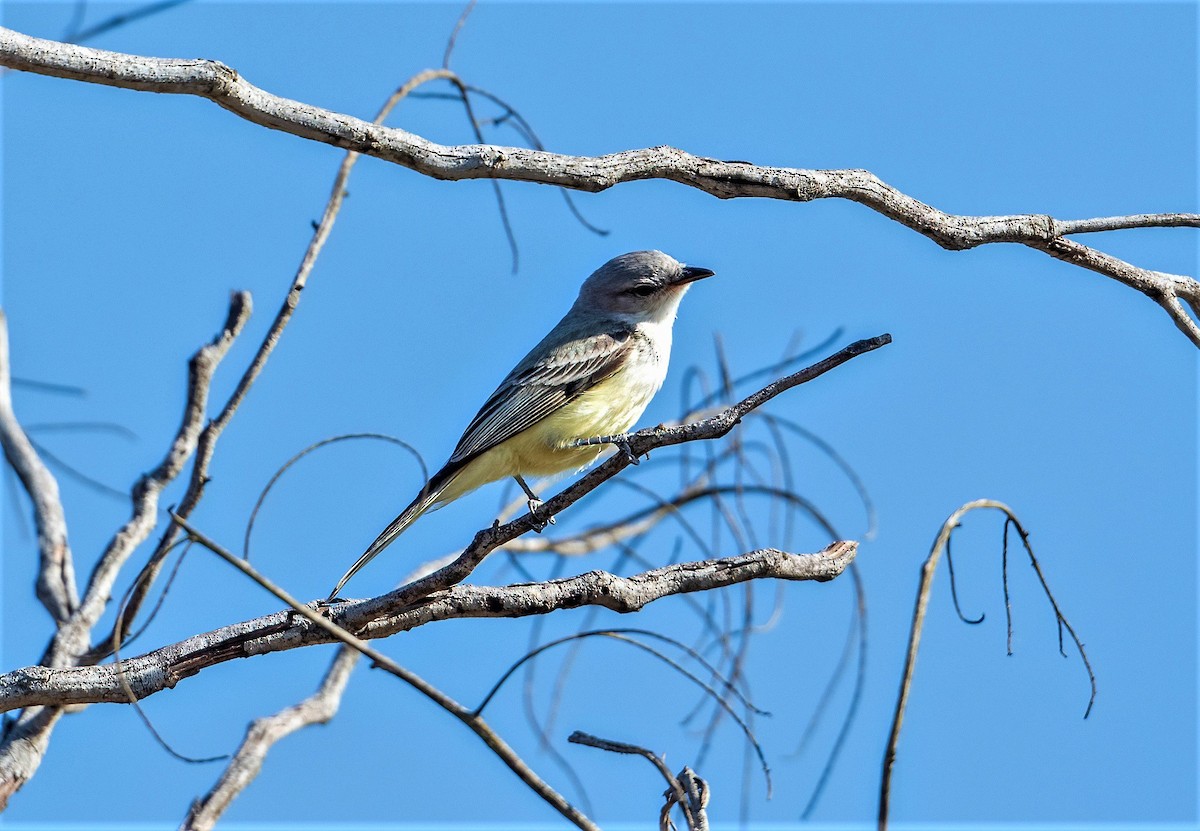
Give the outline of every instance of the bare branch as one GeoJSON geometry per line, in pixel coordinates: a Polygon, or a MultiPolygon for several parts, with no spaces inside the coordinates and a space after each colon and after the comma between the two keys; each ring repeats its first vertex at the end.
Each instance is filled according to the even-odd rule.
{"type": "Polygon", "coordinates": [[[46,393],[82,398],[87,396],[88,391],[82,387],[39,380],[12,376],[10,382],[12,387],[23,387],[46,393]]]}
{"type": "MultiPolygon", "coordinates": [[[[259,573],[248,563],[201,534],[173,513],[171,518],[187,531],[190,538],[216,554],[278,598],[324,635],[340,642],[371,660],[372,666],[380,668],[405,682],[459,720],[473,732],[535,793],[576,826],[587,831],[598,831],[595,825],[535,773],[513,749],[475,712],[465,707],[415,673],[401,666],[373,648],[365,641],[352,634],[341,625],[299,601],[259,573]]],[[[121,683],[127,695],[131,692],[126,678],[121,677],[121,683]]]]}
{"type": "MultiPolygon", "coordinates": [[[[163,461],[152,471],[142,476],[132,489],[133,515],[111,540],[93,571],[82,601],[64,625],[60,626],[42,661],[43,667],[64,667],[73,665],[85,651],[90,633],[108,603],[117,574],[130,555],[148,536],[156,524],[159,494],[179,473],[195,449],[196,441],[204,423],[209,386],[216,368],[247,321],[251,310],[250,296],[246,292],[231,295],[229,311],[224,326],[213,341],[200,349],[190,360],[187,399],[182,423],[163,461]]],[[[27,709],[0,737],[0,811],[5,807],[9,798],[36,772],[49,741],[50,734],[62,710],[35,708],[27,709]]]]}
{"type": "MultiPolygon", "coordinates": [[[[1062,613],[1029,546],[1027,534],[1012,510],[1005,504],[994,500],[980,499],[961,506],[944,522],[922,567],[901,683],[883,762],[877,822],[878,831],[886,831],[889,819],[891,779],[901,729],[911,687],[934,575],[943,550],[947,550],[951,534],[966,514],[978,509],[995,509],[1005,514],[1005,558],[1007,554],[1007,530],[1010,522],[1017,528],[1044,591],[1052,606],[1060,631],[1060,651],[1061,647],[1061,631],[1064,625],[1073,639],[1085,666],[1091,686],[1091,694],[1083,717],[1088,717],[1096,694],[1095,676],[1082,643],[1062,613]]],[[[1006,607],[1008,602],[1006,585],[1005,592],[1006,607]]],[[[1011,655],[1011,626],[1010,622],[1010,650],[1011,655]]]]}
{"type": "Polygon", "coordinates": [[[581,632],[543,644],[526,654],[508,669],[487,694],[473,712],[480,714],[511,675],[522,665],[549,649],[564,643],[575,642],[591,637],[605,637],[614,639],[647,652],[699,687],[727,714],[736,722],[747,742],[753,749],[763,772],[769,800],[773,791],[773,785],[769,765],[761,745],[749,723],[737,714],[732,705],[712,686],[660,651],[627,634],[635,633],[668,641],[688,651],[692,657],[704,666],[725,689],[730,691],[747,707],[749,719],[755,713],[764,713],[751,704],[737,688],[735,681],[724,677],[695,651],[674,640],[646,630],[626,629],[622,630],[595,630],[581,632]]]}
{"type": "MultiPolygon", "coordinates": [[[[343,160],[336,175],[328,201],[282,304],[257,351],[219,415],[208,424],[199,436],[196,446],[196,459],[187,489],[178,506],[178,513],[187,518],[202,498],[208,479],[208,472],[218,439],[264,368],[296,310],[315,264],[332,230],[345,198],[347,181],[360,154],[350,151],[343,160]]],[[[175,539],[176,530],[173,526],[164,533],[151,557],[142,580],[131,597],[124,616],[123,628],[129,631],[160,570],[165,557],[175,539]]],[[[453,75],[446,70],[427,70],[408,79],[388,97],[376,116],[376,124],[386,118],[396,106],[415,89],[429,81],[453,75]]],[[[92,656],[104,656],[113,649],[111,634],[92,649],[92,656]]]]}
{"type": "Polygon", "coordinates": [[[346,441],[361,439],[369,439],[387,442],[403,448],[411,454],[420,469],[421,481],[428,481],[428,469],[421,454],[409,444],[398,438],[387,434],[367,432],[343,434],[327,438],[310,445],[292,456],[280,467],[275,472],[258,496],[249,516],[243,537],[242,556],[249,560],[250,541],[256,519],[269,493],[282,476],[294,465],[309,454],[329,445],[346,441]]]}
{"type": "Polygon", "coordinates": [[[257,719],[251,723],[241,745],[219,780],[207,794],[193,803],[181,826],[182,831],[207,831],[213,827],[236,797],[256,778],[271,747],[287,736],[307,726],[327,723],[336,713],[351,672],[360,654],[350,646],[343,646],[338,651],[317,692],[308,698],[273,715],[257,719]]]}
{"type": "Polygon", "coordinates": [[[670,828],[669,812],[673,805],[678,805],[685,818],[688,828],[694,831],[707,831],[708,825],[706,811],[709,799],[709,790],[706,782],[685,766],[678,777],[672,774],[662,758],[648,749],[635,745],[603,739],[580,731],[575,731],[568,738],[569,742],[620,754],[641,756],[651,762],[669,785],[664,795],[667,800],[660,817],[660,831],[670,828]]]}
{"type": "Polygon", "coordinates": [[[92,573],[79,610],[72,622],[71,638],[59,640],[52,649],[53,665],[59,665],[72,660],[84,650],[89,632],[99,619],[111,597],[113,585],[121,568],[132,553],[150,534],[157,522],[158,498],[162,490],[178,476],[195,450],[206,420],[209,390],[214,373],[248,320],[252,309],[251,296],[245,292],[232,293],[226,320],[215,338],[195,353],[189,361],[187,395],[182,423],[166,455],[156,468],[141,477],[132,490],[133,515],[111,540],[92,573]]]}
{"type": "MultiPolygon", "coordinates": [[[[343,604],[323,610],[328,617],[311,611],[317,604],[306,606],[321,622],[285,610],[214,630],[121,662],[133,693],[140,699],[169,688],[208,667],[232,660],[339,640],[329,625],[358,633],[363,639],[381,638],[440,620],[470,618],[523,617],[594,604],[622,613],[637,611],[650,603],[668,596],[715,589],[759,579],[830,581],[840,574],[855,556],[857,545],[850,541],[840,541],[815,554],[793,554],[768,548],[728,558],[678,564],[623,578],[601,570],[541,584],[521,584],[496,587],[461,585],[434,594],[415,604],[400,603],[382,608],[376,599],[343,604]]],[[[25,667],[0,676],[0,712],[38,704],[124,703],[128,700],[111,664],[54,670],[43,666],[25,667]]],[[[213,543],[199,534],[196,540],[209,547],[213,543]]],[[[245,562],[235,557],[241,569],[245,562]]]]}
{"type": "MultiPolygon", "coordinates": [[[[751,395],[703,420],[686,424],[643,429],[629,436],[628,444],[632,457],[643,456],[656,449],[694,441],[720,438],[728,434],[746,415],[785,391],[812,380],[858,356],[875,350],[891,342],[891,336],[886,334],[853,343],[828,358],[769,384],[751,395]]],[[[455,560],[428,576],[372,600],[362,601],[362,615],[369,619],[377,611],[410,605],[434,592],[461,582],[494,550],[539,526],[535,518],[527,513],[511,522],[481,530],[455,560]]],[[[632,463],[626,453],[617,453],[561,492],[542,504],[539,512],[557,515],[632,463]]]]}
{"type": "Polygon", "coordinates": [[[543,183],[595,193],[629,180],[664,179],[693,187],[720,198],[752,197],[802,201],[837,197],[860,203],[924,235],[948,250],[963,250],[990,243],[1020,243],[1080,267],[1108,276],[1140,291],[1162,306],[1193,343],[1200,347],[1200,326],[1186,311],[1200,308],[1200,283],[1190,277],[1144,269],[1064,238],[1068,234],[1136,227],[1200,227],[1200,215],[1183,213],[1153,214],[1064,221],[1045,215],[969,216],[948,214],[901,192],[866,170],[812,170],[765,166],[700,157],[672,147],[631,150],[598,157],[571,156],[533,149],[487,145],[444,146],[399,128],[390,128],[270,94],[244,80],[236,71],[216,61],[154,58],[113,52],[36,38],[0,27],[0,65],[34,73],[136,90],[202,96],[256,124],[377,157],[438,179],[499,179],[543,183]]]}
{"type": "Polygon", "coordinates": [[[1056,228],[1058,235],[1068,235],[1142,228],[1183,227],[1197,227],[1197,215],[1186,213],[1160,213],[1066,221],[1060,221],[1056,228]]]}
{"type": "Polygon", "coordinates": [[[68,542],[66,521],[56,479],[43,462],[15,416],[11,394],[11,368],[7,324],[5,313],[0,309],[0,441],[7,461],[20,480],[32,503],[40,558],[36,588],[38,598],[61,628],[79,605],[73,562],[68,542]]]}
{"type": "Polygon", "coordinates": [[[451,56],[456,45],[457,39],[472,12],[477,4],[477,0],[469,0],[456,22],[449,37],[444,53],[442,68],[448,70],[450,65],[451,56]]]}

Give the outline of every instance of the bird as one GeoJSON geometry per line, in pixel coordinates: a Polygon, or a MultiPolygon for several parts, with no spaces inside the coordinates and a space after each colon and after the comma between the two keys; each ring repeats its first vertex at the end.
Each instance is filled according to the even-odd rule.
{"type": "Polygon", "coordinates": [[[541,502],[523,477],[546,476],[589,466],[611,444],[630,452],[626,435],[665,381],[672,341],[672,331],[680,301],[693,282],[715,275],[710,269],[686,265],[659,251],[634,251],[609,260],[585,279],[570,310],[503,380],[468,425],[447,462],[427,482],[410,504],[385,528],[336,584],[327,601],[332,601],[355,574],[394,541],[425,512],[440,507],[488,483],[512,477],[527,495],[530,511],[543,526],[554,519],[539,517],[541,502]]]}

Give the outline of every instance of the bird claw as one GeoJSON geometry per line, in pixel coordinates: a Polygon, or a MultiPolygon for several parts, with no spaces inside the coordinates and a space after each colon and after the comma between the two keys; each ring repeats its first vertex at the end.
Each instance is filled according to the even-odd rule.
{"type": "Polygon", "coordinates": [[[556,524],[555,516],[548,513],[543,516],[539,513],[544,503],[541,499],[531,498],[528,502],[528,506],[529,512],[534,522],[533,530],[540,534],[547,526],[556,524]]]}
{"type": "Polygon", "coordinates": [[[620,437],[619,440],[614,442],[615,446],[624,453],[631,464],[636,465],[640,465],[640,459],[633,453],[627,437],[620,437]]]}
{"type": "Polygon", "coordinates": [[[573,446],[581,447],[605,444],[611,444],[624,453],[630,464],[640,465],[640,460],[631,447],[628,434],[620,434],[618,435],[600,436],[577,440],[573,446]]]}

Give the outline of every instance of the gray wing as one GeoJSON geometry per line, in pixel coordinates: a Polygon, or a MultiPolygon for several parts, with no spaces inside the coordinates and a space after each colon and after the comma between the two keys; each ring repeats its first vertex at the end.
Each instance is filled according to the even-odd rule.
{"type": "Polygon", "coordinates": [[[553,332],[518,365],[493,393],[466,429],[447,465],[459,464],[492,448],[539,422],[616,372],[636,346],[632,328],[623,328],[609,333],[565,340],[556,344],[553,332]]]}

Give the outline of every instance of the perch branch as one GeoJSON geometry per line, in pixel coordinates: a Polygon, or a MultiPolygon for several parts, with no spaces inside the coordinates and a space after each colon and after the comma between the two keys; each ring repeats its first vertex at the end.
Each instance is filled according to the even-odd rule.
{"type": "MultiPolygon", "coordinates": [[[[703,420],[684,424],[643,429],[627,437],[630,454],[617,453],[561,492],[545,502],[539,512],[557,515],[632,463],[629,459],[645,455],[653,450],[694,441],[720,438],[726,435],[749,413],[787,390],[816,378],[857,356],[873,351],[891,342],[891,335],[885,334],[856,342],[817,363],[770,383],[751,395],[703,420]]],[[[434,592],[461,582],[478,566],[489,553],[538,527],[535,518],[527,513],[510,522],[479,531],[470,543],[456,559],[428,576],[374,599],[360,602],[361,614],[368,619],[377,611],[408,606],[434,592]]]]}

